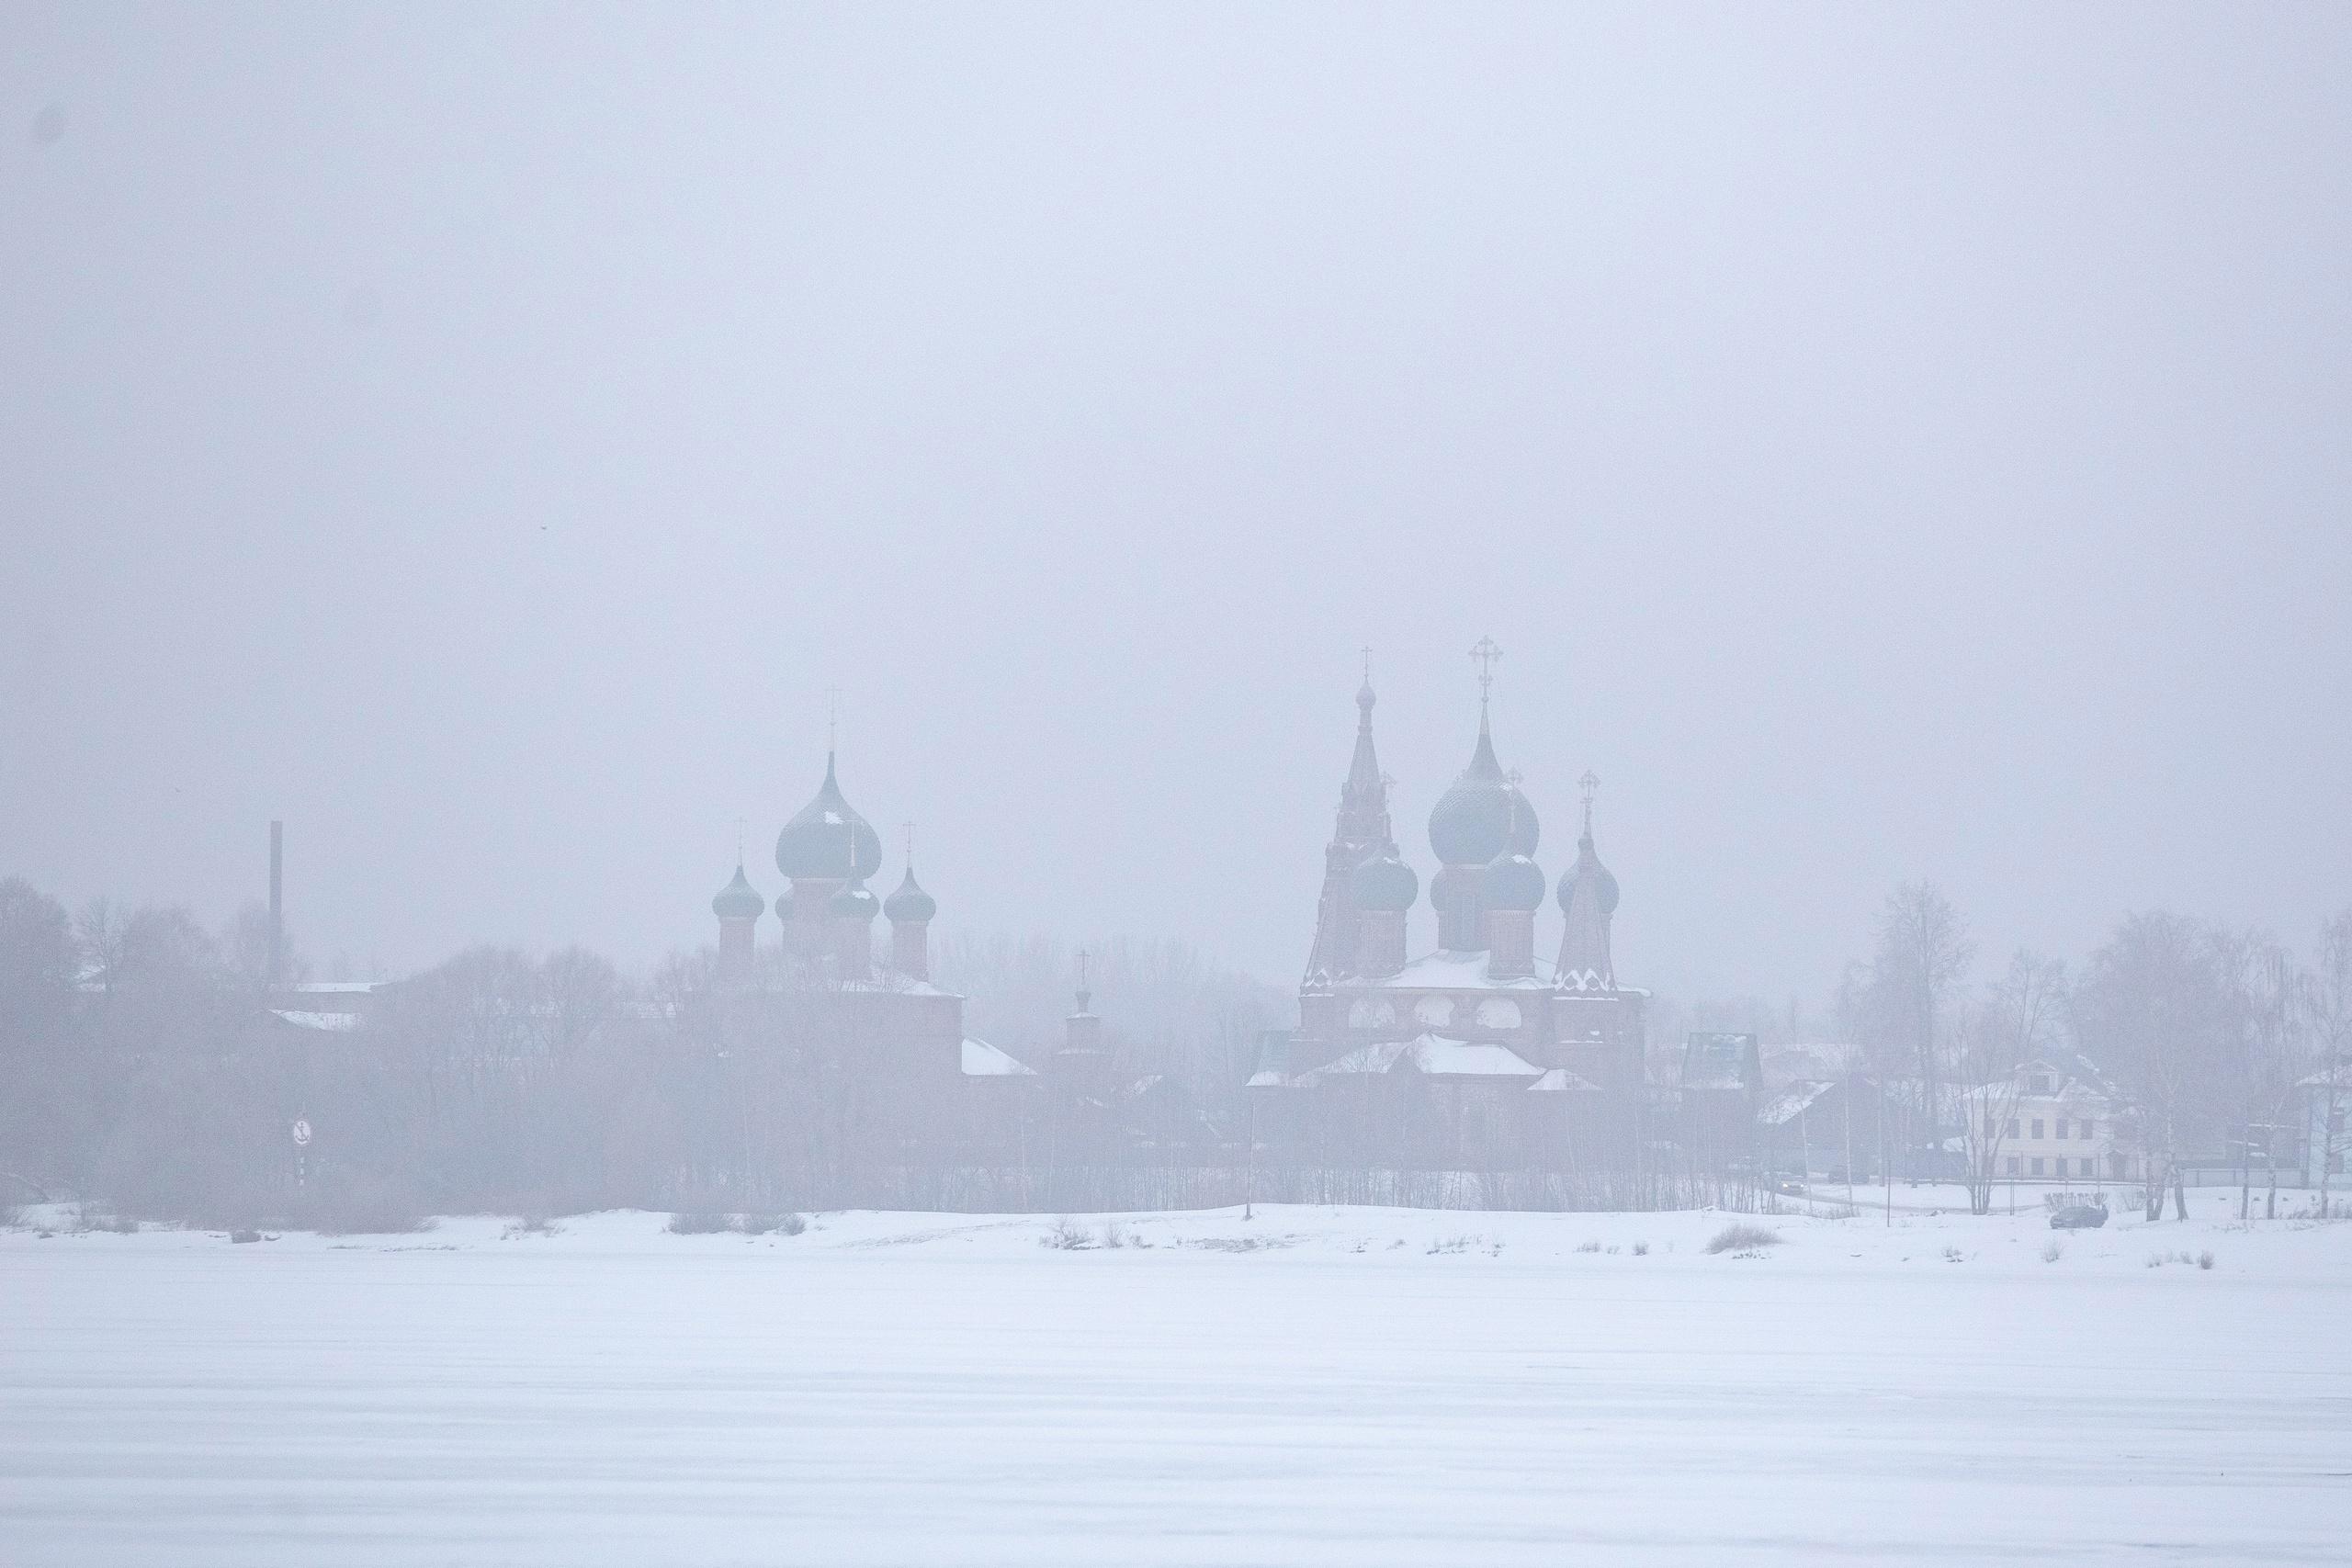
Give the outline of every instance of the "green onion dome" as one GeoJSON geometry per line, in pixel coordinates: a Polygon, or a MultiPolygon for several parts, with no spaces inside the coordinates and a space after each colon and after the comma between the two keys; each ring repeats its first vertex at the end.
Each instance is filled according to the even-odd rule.
{"type": "Polygon", "coordinates": [[[790,878],[863,880],[878,870],[881,861],[881,844],[873,828],[848,805],[838,785],[832,754],[829,753],[826,776],[816,796],[781,830],[775,855],[778,869],[790,878]]]}
{"type": "Polygon", "coordinates": [[[1496,859],[1486,869],[1481,889],[1481,900],[1487,908],[1532,911],[1542,906],[1546,889],[1546,879],[1534,861],[1525,854],[1512,853],[1496,859]]]}
{"type": "Polygon", "coordinates": [[[1351,899],[1359,910],[1404,911],[1410,910],[1419,894],[1419,875],[1392,852],[1361,863],[1352,874],[1350,884],[1351,899]]]}
{"type": "Polygon", "coordinates": [[[935,900],[916,883],[910,864],[899,886],[884,903],[883,912],[894,924],[930,920],[936,913],[935,900]]]}
{"type": "Polygon", "coordinates": [[[721,919],[757,919],[767,908],[764,898],[748,882],[743,867],[739,863],[732,879],[712,900],[713,912],[721,919]]]}

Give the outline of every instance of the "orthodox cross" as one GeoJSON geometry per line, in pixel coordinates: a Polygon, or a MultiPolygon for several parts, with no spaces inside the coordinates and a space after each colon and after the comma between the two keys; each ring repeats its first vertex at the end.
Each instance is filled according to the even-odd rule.
{"type": "Polygon", "coordinates": [[[1492,681],[1492,666],[1502,657],[1502,650],[1487,637],[1483,637],[1470,651],[1470,656],[1479,667],[1482,705],[1487,702],[1492,681]]]}
{"type": "Polygon", "coordinates": [[[1600,782],[1595,773],[1589,770],[1579,781],[1583,810],[1583,834],[1588,839],[1591,836],[1593,803],[1600,782]]]}
{"type": "Polygon", "coordinates": [[[1520,770],[1513,768],[1505,773],[1505,782],[1511,787],[1507,805],[1507,834],[1506,853],[1516,852],[1516,811],[1521,798],[1520,788],[1523,776],[1520,770]]]}
{"type": "Polygon", "coordinates": [[[1363,680],[1365,684],[1369,685],[1370,671],[1370,657],[1373,650],[1370,645],[1365,645],[1361,650],[1363,658],[1363,680]]]}
{"type": "Polygon", "coordinates": [[[736,820],[736,845],[740,871],[743,856],[743,842],[745,828],[745,818],[740,816],[736,820]]]}
{"type": "Polygon", "coordinates": [[[1091,992],[1087,985],[1088,964],[1091,954],[1082,947],[1076,954],[1079,982],[1077,992],[1079,1010],[1081,1014],[1085,1013],[1091,1001],[1091,992]]]}
{"type": "Polygon", "coordinates": [[[837,736],[840,705],[841,687],[828,686],[828,746],[829,753],[837,749],[837,736]]]}
{"type": "Polygon", "coordinates": [[[909,874],[911,874],[912,854],[912,846],[915,824],[911,819],[901,823],[904,837],[906,863],[909,874]]]}

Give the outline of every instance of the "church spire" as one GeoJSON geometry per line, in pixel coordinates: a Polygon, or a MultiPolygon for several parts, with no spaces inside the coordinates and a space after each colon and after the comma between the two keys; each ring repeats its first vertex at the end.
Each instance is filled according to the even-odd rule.
{"type": "Polygon", "coordinates": [[[1594,801],[1600,781],[1589,770],[1579,782],[1584,815],[1577,861],[1561,879],[1556,898],[1566,920],[1555,975],[1558,986],[1579,989],[1615,987],[1610,929],[1620,897],[1617,880],[1600,861],[1595,846],[1592,825],[1594,801]]]}
{"type": "Polygon", "coordinates": [[[1377,700],[1369,675],[1370,649],[1366,648],[1363,680],[1356,695],[1359,721],[1351,764],[1340,793],[1333,837],[1327,848],[1326,871],[1315,938],[1307,966],[1308,982],[1352,972],[1358,946],[1356,908],[1350,890],[1354,869],[1367,861],[1396,853],[1387,805],[1388,781],[1379,768],[1371,717],[1377,700]]]}

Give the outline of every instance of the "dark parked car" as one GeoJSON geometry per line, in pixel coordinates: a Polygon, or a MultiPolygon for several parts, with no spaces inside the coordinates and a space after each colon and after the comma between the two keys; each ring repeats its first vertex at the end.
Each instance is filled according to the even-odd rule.
{"type": "Polygon", "coordinates": [[[2103,1228],[2109,1216],[2106,1208],[2093,1205],[2074,1205],[2054,1211],[2050,1217],[2050,1226],[2053,1229],[2103,1228]]]}

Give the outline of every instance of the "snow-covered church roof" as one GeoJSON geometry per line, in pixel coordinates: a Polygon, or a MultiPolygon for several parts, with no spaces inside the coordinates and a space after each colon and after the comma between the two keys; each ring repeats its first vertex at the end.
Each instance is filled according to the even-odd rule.
{"type": "Polygon", "coordinates": [[[1035,1070],[999,1048],[978,1039],[965,1038],[961,1046],[961,1073],[967,1077],[1035,1077],[1035,1070]]]}

